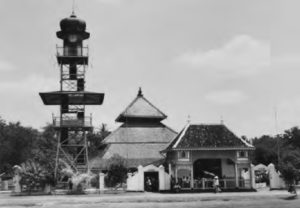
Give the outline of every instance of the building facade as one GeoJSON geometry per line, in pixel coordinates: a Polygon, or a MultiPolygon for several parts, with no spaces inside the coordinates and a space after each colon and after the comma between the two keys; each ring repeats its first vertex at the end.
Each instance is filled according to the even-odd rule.
{"type": "Polygon", "coordinates": [[[252,178],[254,178],[251,168],[251,160],[249,159],[250,151],[254,151],[254,147],[245,141],[234,135],[224,124],[216,125],[200,125],[188,124],[176,137],[163,152],[166,153],[166,160],[169,165],[169,171],[172,176],[180,187],[184,189],[209,189],[213,188],[213,178],[218,175],[221,188],[226,189],[244,188],[249,189],[253,188],[252,178]]]}

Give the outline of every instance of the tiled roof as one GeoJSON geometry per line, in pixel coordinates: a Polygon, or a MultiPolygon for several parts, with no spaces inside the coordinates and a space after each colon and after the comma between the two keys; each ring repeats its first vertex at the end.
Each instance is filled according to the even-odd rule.
{"type": "Polygon", "coordinates": [[[146,99],[141,92],[140,90],[137,96],[121,114],[117,117],[116,121],[119,122],[125,122],[127,118],[128,119],[140,118],[147,119],[154,119],[160,121],[168,117],[161,111],[146,99]]]}
{"type": "Polygon", "coordinates": [[[147,124],[128,124],[124,123],[119,128],[112,132],[109,136],[105,138],[104,143],[107,147],[103,151],[99,153],[98,157],[92,159],[90,162],[91,167],[105,169],[106,165],[106,160],[113,156],[115,153],[126,159],[128,167],[136,167],[139,165],[146,165],[164,158],[160,153],[160,151],[164,150],[172,140],[176,137],[177,133],[168,127],[161,123],[147,124]]]}
{"type": "Polygon", "coordinates": [[[226,149],[245,148],[252,148],[254,147],[238,137],[233,133],[224,125],[220,124],[212,125],[207,125],[203,124],[199,125],[189,124],[177,135],[175,139],[171,142],[166,150],[179,149],[215,149],[222,148],[226,149]]]}
{"type": "Polygon", "coordinates": [[[167,143],[167,144],[173,139],[174,139],[177,134],[177,133],[168,127],[161,123],[157,123],[159,124],[144,125],[138,124],[132,125],[134,124],[125,124],[121,125],[118,129],[113,132],[107,137],[105,138],[104,143],[110,144],[111,143],[167,143]]]}
{"type": "Polygon", "coordinates": [[[106,167],[106,161],[110,158],[115,154],[119,155],[125,159],[128,167],[136,167],[139,165],[143,165],[143,166],[157,161],[161,159],[163,159],[163,157],[159,152],[164,149],[166,148],[167,144],[165,143],[143,143],[125,144],[127,143],[120,144],[116,144],[112,143],[114,144],[108,144],[102,155],[102,158],[100,155],[97,157],[93,158],[90,162],[90,166],[93,168],[98,168],[105,169],[106,167]]]}
{"type": "Polygon", "coordinates": [[[106,144],[106,148],[101,151],[98,156],[90,161],[92,167],[97,168],[101,168],[105,167],[106,160],[110,158],[115,154],[117,154],[126,159],[128,167],[136,167],[139,165],[145,165],[163,159],[163,157],[160,153],[160,151],[164,150],[171,141],[176,137],[177,133],[173,130],[160,122],[160,121],[168,117],[148,101],[143,95],[141,89],[140,89],[137,96],[130,105],[126,108],[124,112],[120,114],[116,121],[120,122],[124,122],[121,126],[104,139],[104,144],[106,144]]]}

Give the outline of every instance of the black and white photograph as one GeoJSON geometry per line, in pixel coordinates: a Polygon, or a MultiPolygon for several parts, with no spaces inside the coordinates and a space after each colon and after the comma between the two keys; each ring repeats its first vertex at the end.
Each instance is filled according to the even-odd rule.
{"type": "Polygon", "coordinates": [[[300,0],[0,0],[0,208],[7,208],[159,208],[300,208],[300,174],[300,0]]]}

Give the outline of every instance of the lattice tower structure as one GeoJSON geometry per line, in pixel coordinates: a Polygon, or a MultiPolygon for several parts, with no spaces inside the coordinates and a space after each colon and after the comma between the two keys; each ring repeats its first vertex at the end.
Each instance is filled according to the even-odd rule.
{"type": "Polygon", "coordinates": [[[57,148],[55,173],[56,175],[60,159],[66,162],[77,172],[89,172],[87,132],[92,131],[92,115],[87,116],[85,107],[88,105],[100,105],[103,103],[104,95],[103,93],[98,93],[85,91],[85,76],[89,58],[88,50],[88,46],[84,46],[83,41],[90,37],[90,33],[86,32],[86,22],[76,17],[76,16],[73,12],[70,17],[62,19],[60,23],[61,30],[56,33],[56,36],[63,41],[63,46],[57,46],[57,52],[56,56],[60,71],[60,90],[52,92],[40,93],[40,95],[45,105],[60,105],[60,113],[57,117],[53,115],[53,126],[57,132],[57,148]]]}

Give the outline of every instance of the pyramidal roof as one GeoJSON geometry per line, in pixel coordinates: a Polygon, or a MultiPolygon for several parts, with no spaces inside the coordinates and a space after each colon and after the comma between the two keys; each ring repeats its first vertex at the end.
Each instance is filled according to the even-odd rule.
{"type": "Polygon", "coordinates": [[[168,117],[161,111],[146,99],[143,95],[141,88],[140,88],[137,96],[121,114],[117,117],[116,121],[118,122],[122,122],[131,121],[137,119],[140,121],[145,120],[145,121],[149,120],[160,121],[168,117]]]}
{"type": "Polygon", "coordinates": [[[221,124],[188,124],[176,137],[169,145],[166,150],[171,150],[194,149],[202,150],[223,149],[248,149],[252,150],[254,147],[242,139],[238,137],[228,129],[225,125],[221,124]]]}

